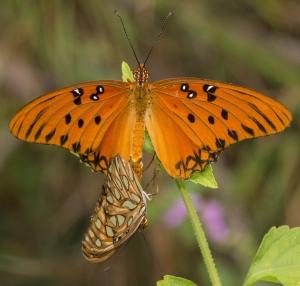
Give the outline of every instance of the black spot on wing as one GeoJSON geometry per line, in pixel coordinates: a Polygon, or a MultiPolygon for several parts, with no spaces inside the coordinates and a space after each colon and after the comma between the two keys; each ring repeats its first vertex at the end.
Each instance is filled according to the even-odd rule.
{"type": "Polygon", "coordinates": [[[83,119],[79,119],[78,122],[78,127],[81,128],[84,124],[84,120],[83,119]]]}
{"type": "Polygon", "coordinates": [[[206,145],[204,145],[203,148],[204,150],[209,151],[211,150],[210,146],[206,145]]]}
{"type": "Polygon", "coordinates": [[[276,131],[276,127],[270,120],[258,107],[253,104],[249,102],[248,103],[255,111],[261,115],[273,130],[276,131]]]}
{"type": "Polygon", "coordinates": [[[74,101],[73,101],[75,105],[81,105],[82,103],[80,95],[79,98],[78,96],[75,100],[74,98],[74,101]]]}
{"type": "Polygon", "coordinates": [[[88,148],[87,150],[86,148],[85,154],[87,154],[87,155],[93,152],[92,148],[88,148]]]}
{"type": "Polygon", "coordinates": [[[48,142],[52,139],[52,138],[54,135],[56,131],[56,129],[52,130],[48,135],[47,134],[45,138],[47,143],[48,142]]]}
{"type": "Polygon", "coordinates": [[[35,135],[35,141],[37,141],[40,136],[42,131],[46,125],[47,124],[43,124],[39,129],[35,135]]]}
{"type": "Polygon", "coordinates": [[[187,98],[192,99],[196,98],[197,96],[197,92],[192,90],[189,90],[188,93],[187,98]]]}
{"type": "Polygon", "coordinates": [[[207,84],[203,85],[203,91],[209,93],[215,93],[215,92],[218,88],[217,86],[209,85],[210,84],[207,84]]]}
{"type": "Polygon", "coordinates": [[[72,144],[72,148],[74,152],[79,152],[81,148],[81,146],[80,142],[77,142],[72,144]]]}
{"type": "Polygon", "coordinates": [[[184,92],[187,92],[189,89],[189,84],[187,83],[185,83],[181,85],[180,90],[184,92]]]}
{"type": "Polygon", "coordinates": [[[81,96],[85,93],[84,92],[82,88],[78,88],[71,91],[71,93],[72,93],[74,98],[76,98],[81,96]]]}
{"type": "Polygon", "coordinates": [[[224,149],[225,147],[225,140],[218,138],[216,138],[216,147],[220,149],[224,149]]]}
{"type": "Polygon", "coordinates": [[[242,128],[249,134],[252,136],[254,136],[254,132],[252,128],[250,128],[243,124],[241,124],[242,128]]]}
{"type": "Polygon", "coordinates": [[[101,117],[99,115],[94,118],[96,119],[94,119],[96,124],[97,124],[98,126],[101,121],[101,117]]]}
{"type": "Polygon", "coordinates": [[[28,138],[31,133],[33,128],[39,119],[41,115],[45,112],[47,108],[45,108],[39,112],[35,118],[33,122],[30,126],[26,133],[26,139],[28,138]]]}
{"type": "Polygon", "coordinates": [[[213,117],[211,116],[209,116],[208,119],[209,123],[213,125],[215,122],[213,117]]]}
{"type": "Polygon", "coordinates": [[[22,121],[18,129],[17,134],[18,136],[19,134],[19,133],[22,127],[23,123],[22,121]]]}
{"type": "Polygon", "coordinates": [[[66,122],[67,126],[71,121],[71,119],[72,119],[70,114],[67,114],[65,117],[66,122]]]}
{"type": "Polygon", "coordinates": [[[101,85],[99,85],[99,87],[98,85],[96,89],[97,93],[98,94],[103,94],[104,92],[105,91],[103,86],[101,85]]]}
{"type": "Polygon", "coordinates": [[[187,117],[190,122],[193,123],[195,122],[195,118],[193,114],[188,114],[188,116],[187,117]]]}
{"type": "Polygon", "coordinates": [[[209,93],[208,91],[207,96],[208,94],[207,101],[212,102],[217,98],[216,96],[211,93],[209,93]]]}
{"type": "Polygon", "coordinates": [[[267,132],[264,126],[254,118],[250,117],[253,122],[255,122],[255,123],[261,131],[265,133],[266,135],[267,133],[267,132]]]}
{"type": "Polygon", "coordinates": [[[64,134],[66,135],[61,136],[60,141],[62,147],[67,141],[68,139],[68,134],[64,134]]]}
{"type": "Polygon", "coordinates": [[[226,120],[228,120],[228,111],[227,111],[223,109],[222,108],[221,114],[222,118],[226,120]]]}
{"type": "Polygon", "coordinates": [[[238,136],[236,131],[228,129],[228,135],[233,139],[236,141],[238,141],[238,136]]]}
{"type": "Polygon", "coordinates": [[[90,99],[94,101],[98,101],[100,99],[98,95],[99,94],[91,94],[90,97],[90,99]]]}

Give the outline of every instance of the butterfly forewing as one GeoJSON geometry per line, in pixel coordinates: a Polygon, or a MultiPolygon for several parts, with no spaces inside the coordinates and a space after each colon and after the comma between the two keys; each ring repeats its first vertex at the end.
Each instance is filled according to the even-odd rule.
{"type": "MultiPolygon", "coordinates": [[[[130,108],[129,93],[128,83],[118,81],[94,81],[80,84],[68,87],[42,96],[31,102],[18,111],[12,119],[10,123],[10,129],[13,135],[20,139],[31,142],[46,144],[52,144],[69,149],[80,154],[87,155],[94,152],[99,146],[108,129],[117,116],[120,123],[132,115],[129,113],[134,109],[130,108]]],[[[119,134],[122,136],[122,129],[119,134]]]]}
{"type": "Polygon", "coordinates": [[[147,225],[146,212],[146,200],[141,186],[138,179],[132,170],[129,163],[125,163],[120,155],[116,155],[112,160],[108,170],[108,174],[99,199],[96,206],[95,211],[91,219],[91,223],[84,236],[82,243],[83,254],[86,260],[93,263],[101,262],[109,258],[115,252],[118,247],[134,234],[138,228],[143,228],[147,225]]]}

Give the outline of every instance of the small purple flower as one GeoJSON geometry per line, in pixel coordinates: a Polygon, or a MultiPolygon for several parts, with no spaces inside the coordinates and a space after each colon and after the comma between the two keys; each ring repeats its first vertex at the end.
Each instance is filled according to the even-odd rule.
{"type": "MultiPolygon", "coordinates": [[[[200,214],[201,221],[202,221],[204,226],[212,240],[217,243],[223,243],[228,239],[229,235],[229,231],[224,219],[224,211],[222,206],[217,200],[213,199],[203,199],[200,195],[196,194],[191,194],[191,198],[193,202],[195,208],[200,214]]],[[[179,198],[170,209],[166,213],[164,216],[164,223],[171,228],[175,227],[182,223],[187,216],[187,211],[184,204],[183,199],[179,198]]]]}

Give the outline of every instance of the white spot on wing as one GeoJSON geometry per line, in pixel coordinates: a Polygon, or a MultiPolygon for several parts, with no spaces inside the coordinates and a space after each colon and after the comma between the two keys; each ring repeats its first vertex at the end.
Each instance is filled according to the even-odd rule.
{"type": "Polygon", "coordinates": [[[95,237],[95,235],[93,231],[91,230],[89,230],[89,234],[91,237],[95,237]]]}
{"type": "Polygon", "coordinates": [[[98,238],[96,241],[96,245],[99,247],[101,247],[101,245],[102,245],[100,240],[98,238]]]}
{"type": "Polygon", "coordinates": [[[101,222],[98,218],[95,223],[96,226],[99,230],[101,226],[101,222]]]}

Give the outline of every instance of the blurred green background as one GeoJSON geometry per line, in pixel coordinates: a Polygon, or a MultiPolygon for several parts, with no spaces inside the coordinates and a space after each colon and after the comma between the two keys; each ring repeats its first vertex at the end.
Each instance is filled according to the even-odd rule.
{"type": "MultiPolygon", "coordinates": [[[[118,19],[113,13],[116,8],[122,16],[140,61],[144,60],[158,33],[165,17],[172,10],[176,11],[168,23],[147,64],[151,72],[150,82],[171,77],[199,77],[228,82],[258,90],[280,101],[294,113],[291,128],[278,135],[242,142],[225,150],[213,168],[219,187],[215,190],[189,184],[189,190],[202,195],[202,199],[213,199],[222,206],[229,235],[221,244],[208,237],[223,285],[241,285],[262,238],[271,227],[286,224],[292,227],[300,226],[299,133],[300,117],[300,0],[213,0],[159,1],[149,0],[99,1],[93,0],[55,1],[1,0],[0,5],[0,186],[0,285],[154,285],[159,278],[140,232],[135,235],[109,271],[102,272],[111,262],[94,265],[85,262],[81,253],[81,240],[92,214],[104,180],[103,175],[92,172],[66,150],[51,146],[36,145],[19,141],[9,133],[8,122],[15,112],[26,103],[47,92],[83,81],[102,79],[121,79],[121,61],[127,61],[133,70],[137,65],[118,19]]],[[[172,229],[162,219],[179,196],[175,182],[162,171],[159,182],[159,193],[148,206],[149,225],[144,232],[161,273],[185,277],[200,285],[210,285],[190,224],[186,221],[178,227],[172,229]]],[[[152,178],[152,168],[144,176],[144,185],[152,178]]],[[[145,154],[145,165],[151,159],[151,155],[145,154]]],[[[259,283],[256,285],[271,285],[271,283],[259,283]]]]}

